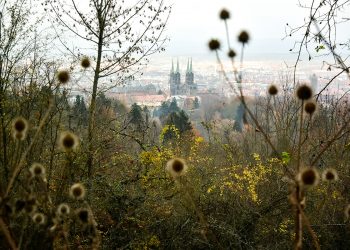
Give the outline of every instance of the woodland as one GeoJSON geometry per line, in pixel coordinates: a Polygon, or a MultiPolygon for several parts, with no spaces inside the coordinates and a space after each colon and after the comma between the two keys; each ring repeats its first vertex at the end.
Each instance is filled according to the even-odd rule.
{"type": "Polygon", "coordinates": [[[129,107],[121,101],[107,97],[108,90],[138,77],[153,54],[165,52],[167,39],[165,32],[172,6],[164,0],[125,0],[54,1],[0,0],[0,249],[350,249],[350,167],[350,115],[348,91],[340,96],[328,96],[324,93],[341,75],[350,80],[348,61],[350,42],[338,39],[337,26],[350,20],[338,17],[350,7],[346,0],[299,1],[300,8],[307,8],[309,13],[296,28],[286,24],[286,38],[295,39],[295,63],[288,74],[281,77],[281,84],[271,84],[266,90],[266,95],[253,100],[244,96],[244,75],[242,71],[245,50],[250,41],[250,34],[244,30],[234,37],[230,32],[231,12],[227,9],[213,14],[225,24],[227,41],[208,38],[208,48],[213,56],[213,63],[222,67],[223,81],[236,94],[222,105],[222,100],[214,98],[204,101],[195,100],[193,106],[196,116],[190,115],[180,108],[175,99],[164,103],[152,113],[149,108],[134,104],[129,107]],[[310,61],[321,56],[326,57],[320,67],[326,67],[332,76],[317,93],[307,84],[296,79],[301,58],[306,55],[310,61]],[[88,98],[78,95],[72,100],[70,92],[73,84],[89,83],[88,98]],[[240,46],[235,48],[230,44],[234,40],[240,46]],[[229,51],[222,50],[224,42],[229,51]],[[232,63],[225,69],[226,62],[232,63]]]}

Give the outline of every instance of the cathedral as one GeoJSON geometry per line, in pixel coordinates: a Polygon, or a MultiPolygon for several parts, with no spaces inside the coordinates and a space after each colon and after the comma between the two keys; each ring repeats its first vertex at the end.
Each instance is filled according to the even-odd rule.
{"type": "Polygon", "coordinates": [[[189,96],[191,95],[195,95],[197,91],[197,86],[194,82],[194,75],[192,69],[192,59],[187,61],[187,68],[185,77],[185,81],[182,85],[181,80],[181,76],[179,70],[179,63],[177,59],[177,63],[176,70],[174,70],[174,64],[172,61],[172,67],[171,69],[169,82],[170,88],[170,94],[171,96],[178,95],[185,95],[189,96]]]}

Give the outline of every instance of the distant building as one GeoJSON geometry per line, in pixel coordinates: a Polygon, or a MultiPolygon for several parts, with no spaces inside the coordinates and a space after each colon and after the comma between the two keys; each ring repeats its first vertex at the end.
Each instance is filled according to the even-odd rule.
{"type": "Polygon", "coordinates": [[[318,93],[318,79],[316,75],[317,74],[312,74],[314,75],[310,76],[310,81],[313,92],[316,94],[318,93]]]}
{"type": "Polygon", "coordinates": [[[165,102],[168,98],[164,95],[153,95],[141,93],[128,94],[116,93],[108,93],[107,96],[112,99],[118,99],[118,100],[123,102],[124,103],[128,106],[130,106],[135,103],[139,105],[140,106],[144,107],[146,106],[151,109],[161,106],[162,102],[165,102]]]}
{"type": "Polygon", "coordinates": [[[177,60],[177,66],[175,71],[173,61],[171,71],[169,76],[170,94],[171,96],[182,95],[195,95],[197,91],[197,86],[194,82],[194,74],[192,68],[192,59],[188,60],[186,73],[185,77],[185,81],[182,85],[181,80],[181,75],[179,69],[179,63],[177,60]]]}

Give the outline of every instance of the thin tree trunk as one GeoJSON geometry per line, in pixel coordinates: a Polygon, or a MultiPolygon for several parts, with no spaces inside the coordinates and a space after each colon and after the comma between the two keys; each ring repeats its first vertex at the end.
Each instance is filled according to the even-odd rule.
{"type": "Polygon", "coordinates": [[[92,189],[91,188],[93,170],[94,152],[94,143],[93,145],[94,140],[95,114],[96,105],[97,91],[99,77],[101,64],[102,54],[103,30],[102,26],[101,28],[100,26],[100,30],[98,46],[96,66],[94,74],[93,87],[90,105],[89,109],[88,132],[88,149],[87,160],[86,165],[89,183],[88,184],[88,188],[92,189]]]}

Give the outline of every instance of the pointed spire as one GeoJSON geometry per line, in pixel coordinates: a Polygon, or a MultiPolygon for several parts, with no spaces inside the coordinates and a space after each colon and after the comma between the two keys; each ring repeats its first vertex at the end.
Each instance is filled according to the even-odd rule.
{"type": "Polygon", "coordinates": [[[173,74],[174,72],[174,63],[172,58],[172,65],[170,74],[173,74]]]}
{"type": "Polygon", "coordinates": [[[179,73],[179,60],[177,58],[177,62],[176,73],[179,73]]]}
{"type": "Polygon", "coordinates": [[[190,71],[189,60],[188,58],[187,66],[186,73],[189,73],[190,71]]]}
{"type": "Polygon", "coordinates": [[[190,60],[190,64],[189,71],[190,73],[194,73],[192,71],[192,58],[190,60]]]}

